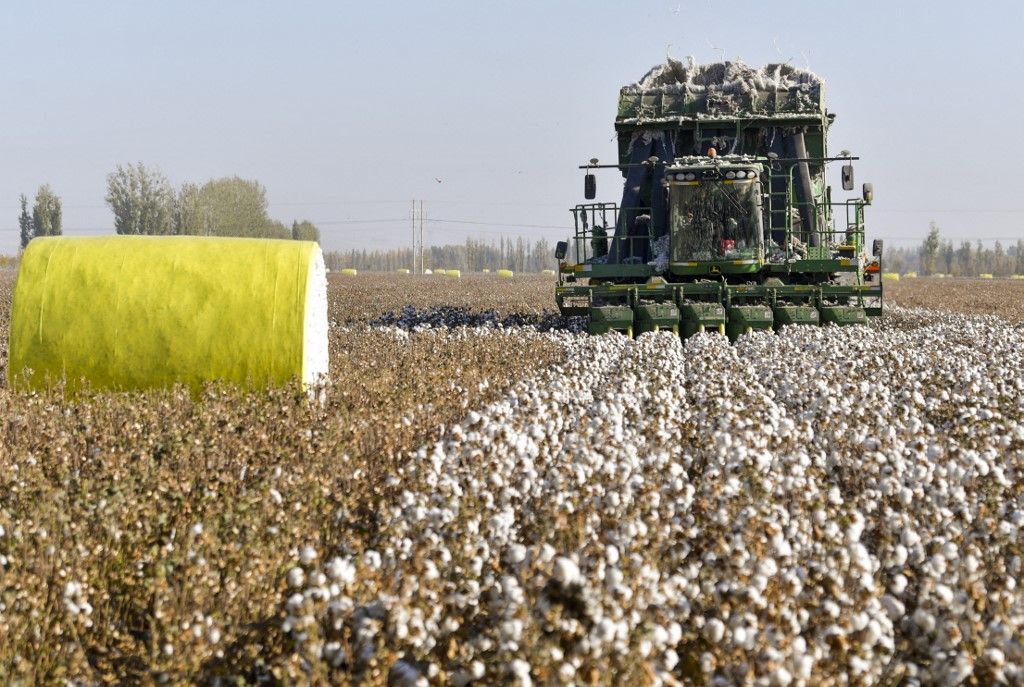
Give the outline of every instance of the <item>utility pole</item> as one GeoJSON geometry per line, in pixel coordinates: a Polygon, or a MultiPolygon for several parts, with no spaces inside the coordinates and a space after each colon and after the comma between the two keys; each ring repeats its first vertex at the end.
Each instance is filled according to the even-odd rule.
{"type": "Polygon", "coordinates": [[[422,200],[412,200],[410,217],[412,229],[412,274],[423,274],[425,268],[423,239],[425,214],[422,200]]]}
{"type": "Polygon", "coordinates": [[[411,268],[412,274],[417,274],[416,264],[417,256],[417,237],[416,214],[416,201],[413,200],[410,214],[410,218],[412,225],[412,264],[411,268]]]}

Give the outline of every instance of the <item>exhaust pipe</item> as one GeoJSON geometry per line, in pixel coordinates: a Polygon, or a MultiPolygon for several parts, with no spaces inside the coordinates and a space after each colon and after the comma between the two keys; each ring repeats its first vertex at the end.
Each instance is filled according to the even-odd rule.
{"type": "Polygon", "coordinates": [[[797,171],[795,189],[801,218],[802,240],[810,246],[819,246],[819,223],[814,201],[813,188],[810,175],[806,145],[803,131],[796,131],[786,139],[792,156],[803,161],[796,163],[797,171]]]}

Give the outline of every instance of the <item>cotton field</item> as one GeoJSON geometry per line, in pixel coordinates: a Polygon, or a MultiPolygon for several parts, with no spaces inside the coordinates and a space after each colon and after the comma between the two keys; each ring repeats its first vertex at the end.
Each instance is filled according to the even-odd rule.
{"type": "Polygon", "coordinates": [[[623,338],[549,335],[565,349],[566,363],[522,381],[500,400],[474,411],[390,478],[400,496],[386,511],[386,537],[375,550],[341,550],[322,560],[309,553],[292,568],[283,624],[308,661],[364,671],[382,653],[402,652],[404,659],[391,664],[392,679],[402,684],[494,682],[602,682],[612,674],[666,685],[693,678],[712,684],[874,683],[900,681],[955,685],[972,676],[981,682],[1024,680],[1024,593],[1017,587],[1024,550],[1024,363],[1019,330],[995,320],[897,310],[875,330],[804,329],[747,337],[734,346],[710,334],[682,343],[670,334],[623,338]]]}
{"type": "MultiPolygon", "coordinates": [[[[744,337],[734,345],[713,334],[682,341],[668,334],[590,337],[543,313],[551,282],[512,279],[502,300],[486,279],[389,285],[384,303],[374,303],[372,276],[331,283],[331,381],[320,404],[296,390],[245,393],[213,386],[197,399],[183,391],[137,394],[20,394],[0,387],[0,682],[218,681],[415,685],[566,684],[1019,684],[1024,682],[1024,594],[1019,585],[1024,544],[1024,328],[1013,320],[893,306],[881,321],[863,329],[801,328],[744,337]]],[[[943,284],[968,302],[970,282],[943,284]]],[[[0,320],[5,330],[10,284],[4,284],[0,320]]]]}

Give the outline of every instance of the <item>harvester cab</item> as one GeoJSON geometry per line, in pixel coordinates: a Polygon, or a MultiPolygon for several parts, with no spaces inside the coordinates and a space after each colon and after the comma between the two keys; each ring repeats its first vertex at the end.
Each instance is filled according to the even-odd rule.
{"type": "Polygon", "coordinates": [[[710,157],[679,159],[666,169],[663,184],[667,194],[668,216],[667,235],[669,260],[675,275],[722,275],[756,273],[763,265],[765,240],[763,227],[761,178],[764,168],[758,163],[742,156],[710,157]]]}
{"type": "Polygon", "coordinates": [[[868,256],[865,247],[864,208],[872,202],[873,188],[865,183],[862,197],[834,202],[826,177],[826,164],[842,161],[842,189],[853,189],[853,159],[846,151],[834,158],[827,154],[827,131],[835,116],[824,109],[823,82],[812,73],[781,64],[754,70],[739,62],[699,65],[669,61],[620,91],[617,123],[619,162],[602,166],[595,158],[585,165],[585,203],[572,208],[576,232],[558,247],[559,271],[556,301],[563,315],[586,315],[591,333],[620,331],[629,335],[668,328],[684,336],[712,330],[734,337],[753,330],[773,330],[789,324],[862,324],[882,310],[882,284],[871,279],[882,264],[880,241],[868,256]],[[617,169],[624,178],[621,203],[596,202],[596,170],[617,169]]]}

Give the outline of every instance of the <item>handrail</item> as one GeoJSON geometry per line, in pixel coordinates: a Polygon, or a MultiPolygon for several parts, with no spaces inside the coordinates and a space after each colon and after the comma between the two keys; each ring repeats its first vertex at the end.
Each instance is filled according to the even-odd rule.
{"type": "MultiPolygon", "coordinates": [[[[794,234],[793,221],[793,210],[808,207],[827,228],[819,227],[816,233],[818,246],[827,248],[831,252],[834,244],[845,245],[852,239],[857,255],[864,249],[866,234],[863,209],[866,204],[863,200],[854,198],[841,201],[820,201],[816,199],[808,203],[794,202],[792,197],[793,175],[796,166],[792,166],[785,172],[786,188],[785,192],[771,192],[769,185],[768,202],[769,218],[774,214],[772,199],[783,194],[786,199],[784,211],[784,243],[782,247],[786,260],[794,258],[794,249],[792,239],[794,234]],[[835,214],[833,210],[841,205],[845,210],[845,227],[840,229],[835,228],[835,214]],[[842,236],[842,243],[836,240],[842,236]]],[[[770,237],[772,230],[778,230],[772,226],[767,233],[770,237]]],[[[801,212],[801,219],[805,215],[801,212]]]]}
{"type": "MultiPolygon", "coordinates": [[[[769,225],[764,230],[766,238],[771,241],[773,232],[780,228],[772,226],[770,220],[775,214],[773,201],[779,196],[785,196],[783,253],[785,260],[809,257],[831,259],[838,246],[853,246],[855,255],[859,255],[865,246],[866,236],[864,216],[865,200],[854,198],[838,201],[816,199],[809,203],[795,202],[792,196],[793,172],[792,167],[783,174],[787,185],[787,191],[772,192],[770,184],[767,192],[769,225]],[[806,206],[821,219],[816,233],[819,250],[797,252],[792,240],[795,234],[792,211],[806,206]],[[836,216],[842,216],[845,221],[841,227],[836,227],[836,216]]],[[[651,213],[651,207],[636,207],[624,208],[613,202],[579,204],[572,209],[575,233],[573,243],[575,262],[587,263],[610,253],[617,242],[620,255],[635,256],[644,254],[645,248],[652,258],[655,238],[653,225],[649,225],[647,236],[616,235],[620,217],[625,213],[631,216],[651,213]]],[[[773,253],[769,246],[765,246],[768,257],[773,253]]]]}
{"type": "Polygon", "coordinates": [[[653,227],[649,226],[647,236],[615,236],[621,213],[626,212],[638,215],[651,213],[651,207],[639,207],[621,208],[615,203],[591,203],[578,205],[572,209],[575,233],[573,241],[577,263],[593,263],[595,259],[608,255],[617,242],[621,254],[631,256],[642,255],[645,248],[650,249],[655,239],[652,232],[653,227]],[[601,243],[603,241],[603,251],[597,251],[601,243]],[[599,217],[601,224],[596,224],[599,217]]]}

